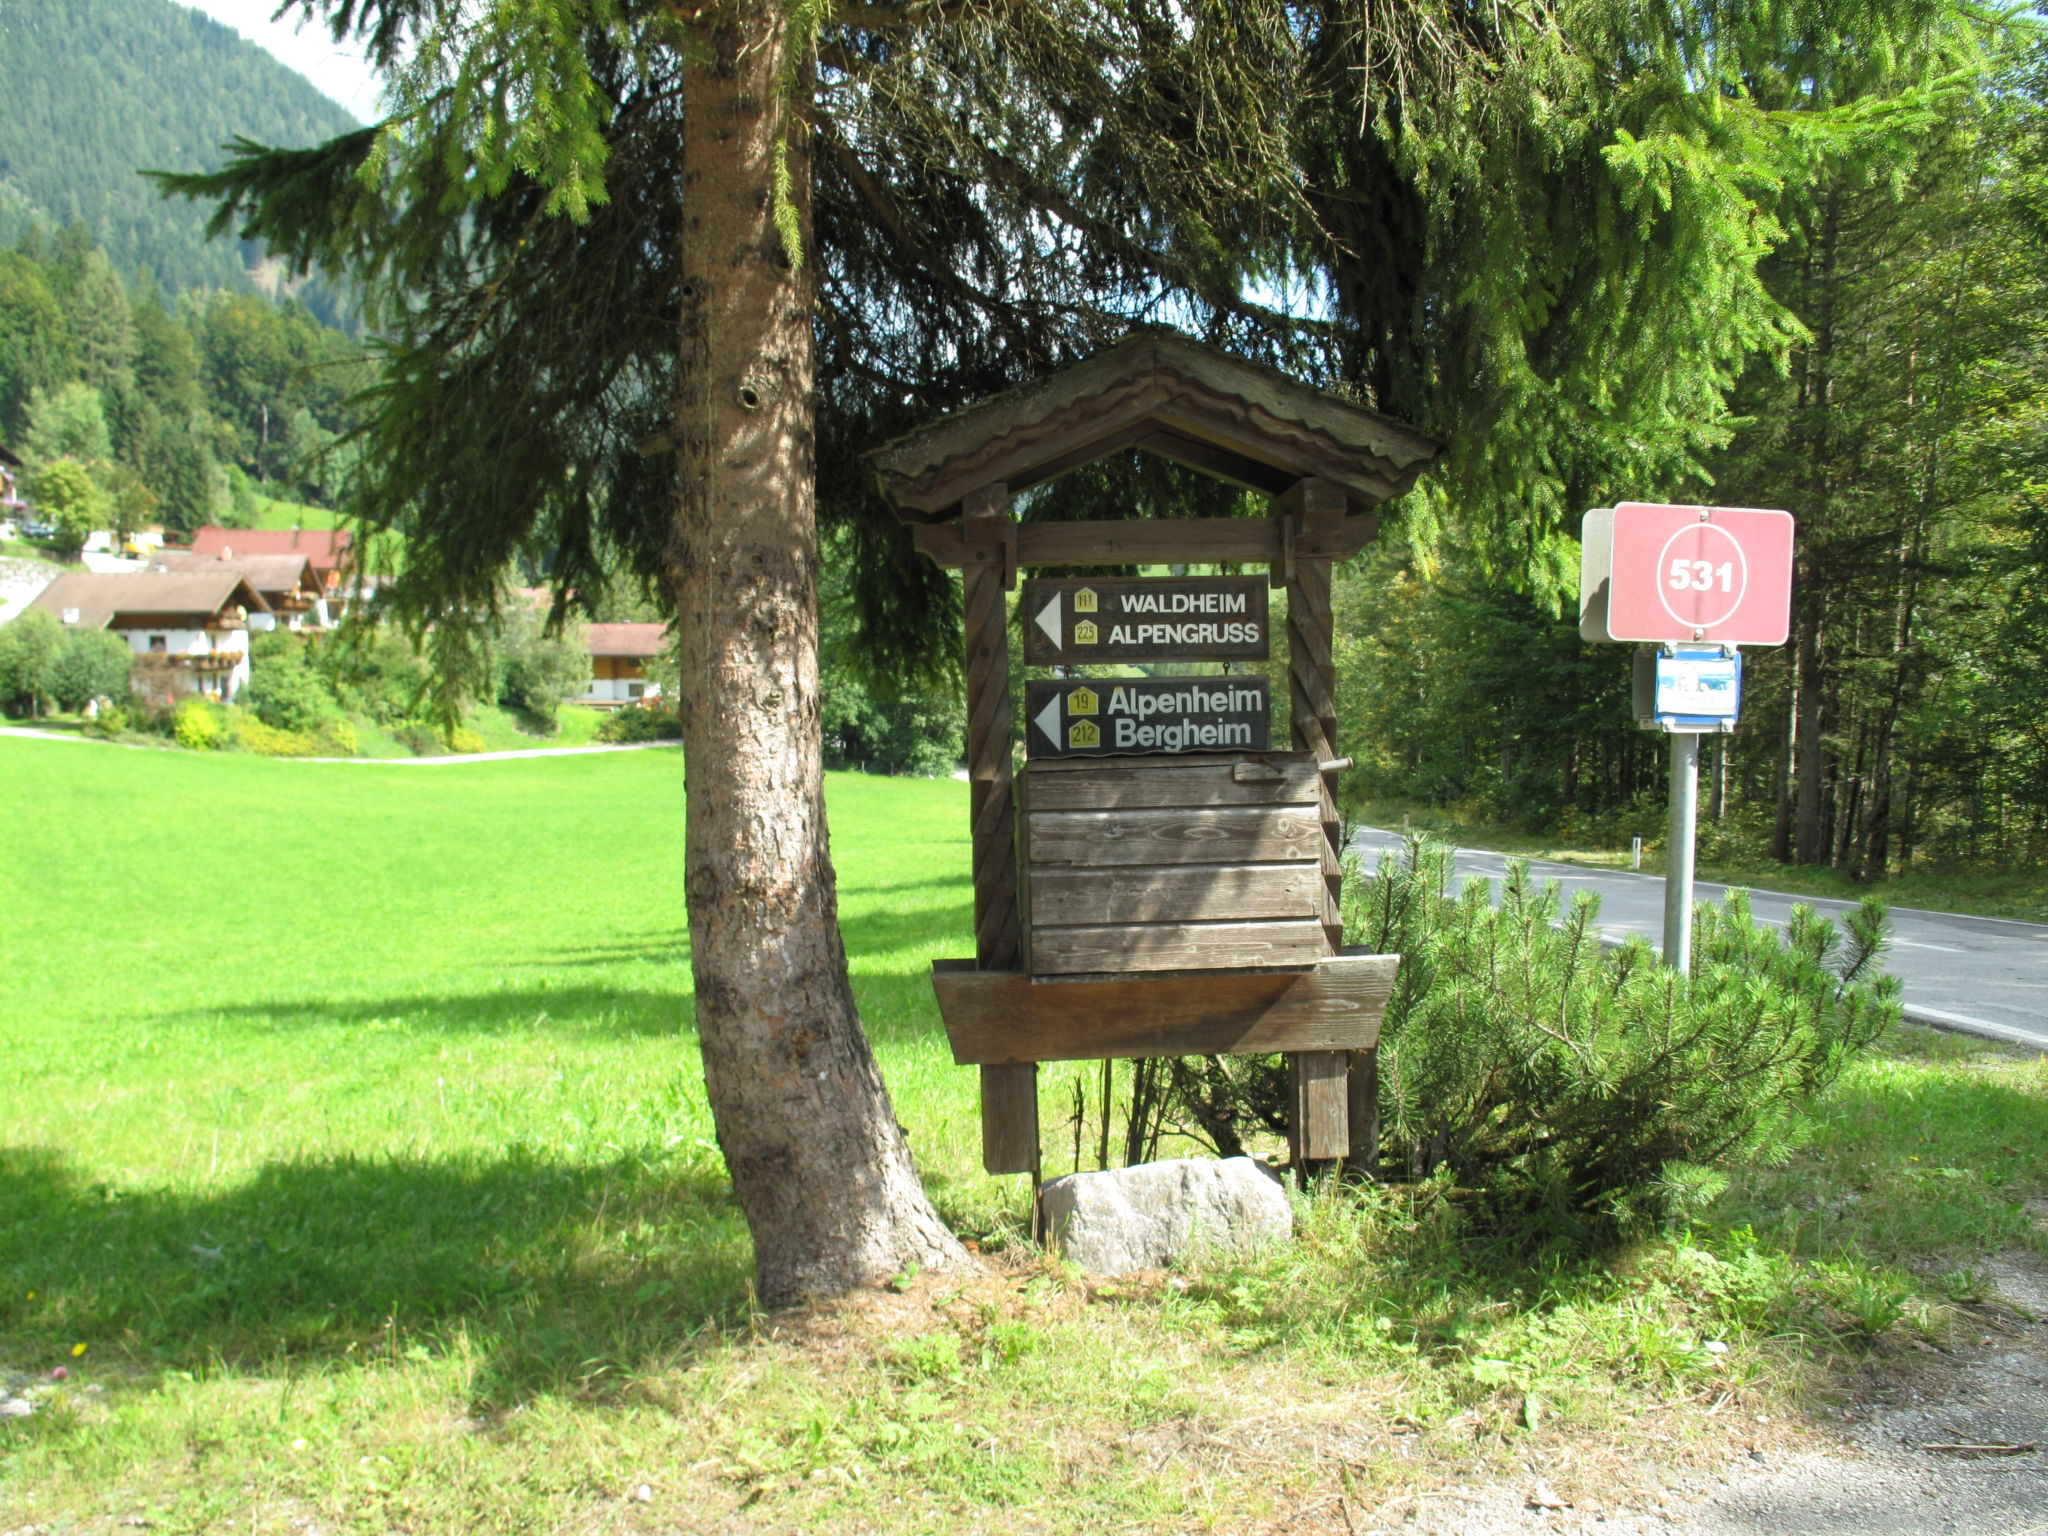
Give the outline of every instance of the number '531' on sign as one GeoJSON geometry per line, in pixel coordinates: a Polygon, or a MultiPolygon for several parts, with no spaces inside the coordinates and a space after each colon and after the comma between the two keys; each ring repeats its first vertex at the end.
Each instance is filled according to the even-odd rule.
{"type": "Polygon", "coordinates": [[[1634,642],[1712,642],[1728,645],[1778,646],[1789,634],[1794,524],[1790,514],[1780,510],[1687,506],[1628,502],[1586,514],[1582,531],[1581,633],[1586,639],[1634,642]]]}

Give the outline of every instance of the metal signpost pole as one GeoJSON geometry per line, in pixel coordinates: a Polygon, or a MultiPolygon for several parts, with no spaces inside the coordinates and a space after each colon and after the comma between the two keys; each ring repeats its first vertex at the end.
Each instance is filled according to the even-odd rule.
{"type": "Polygon", "coordinates": [[[1671,755],[1663,959],[1680,974],[1690,973],[1694,866],[1700,733],[1733,731],[1739,718],[1742,668],[1740,645],[1780,647],[1789,638],[1795,528],[1791,514],[1781,510],[1626,502],[1586,513],[1581,530],[1580,635],[1589,642],[1641,643],[1633,672],[1634,712],[1639,725],[1669,734],[1671,755]]]}
{"type": "Polygon", "coordinates": [[[1666,966],[1682,974],[1689,974],[1690,966],[1699,749],[1699,735],[1688,731],[1675,731],[1670,734],[1670,775],[1668,849],[1663,934],[1663,955],[1666,966]]]}

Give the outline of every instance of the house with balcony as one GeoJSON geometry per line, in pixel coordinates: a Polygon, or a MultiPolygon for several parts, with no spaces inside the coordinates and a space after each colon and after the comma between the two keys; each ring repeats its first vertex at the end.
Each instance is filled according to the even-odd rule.
{"type": "Polygon", "coordinates": [[[29,605],[52,615],[65,629],[105,629],[120,636],[137,657],[134,681],[136,690],[173,697],[195,695],[230,703],[247,683],[250,673],[249,640],[251,616],[270,612],[244,575],[232,569],[194,572],[138,571],[107,574],[66,572],[50,583],[29,605]]]}
{"type": "Polygon", "coordinates": [[[209,556],[190,551],[159,549],[150,556],[148,568],[153,571],[180,572],[232,571],[243,575],[267,607],[269,613],[251,613],[250,628],[258,632],[282,627],[296,632],[307,627],[325,627],[328,621],[327,595],[324,580],[306,553],[244,554],[224,545],[218,555],[209,556]]]}
{"type": "Polygon", "coordinates": [[[660,622],[592,623],[586,626],[586,647],[590,658],[592,679],[575,701],[605,710],[660,697],[661,685],[649,679],[649,667],[661,652],[666,626],[660,622]]]}
{"type": "Polygon", "coordinates": [[[352,532],[339,529],[230,529],[206,524],[192,535],[191,554],[217,558],[224,550],[236,558],[253,555],[304,554],[319,580],[330,617],[338,619],[359,593],[352,532]]]}

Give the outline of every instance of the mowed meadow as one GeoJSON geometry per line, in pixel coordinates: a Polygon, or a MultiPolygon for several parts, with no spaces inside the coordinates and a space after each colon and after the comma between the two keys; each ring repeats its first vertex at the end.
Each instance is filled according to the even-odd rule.
{"type": "MultiPolygon", "coordinates": [[[[494,1281],[548,1254],[579,1305],[558,1327],[589,1327],[613,1271],[665,1338],[664,1298],[701,1320],[742,1303],[748,1262],[743,1224],[727,1199],[697,1059],[683,902],[681,758],[675,749],[466,765],[309,764],[0,740],[8,940],[0,1039],[8,1083],[4,1202],[76,1213],[76,1229],[0,1255],[10,1286],[0,1316],[96,1343],[238,1355],[258,1314],[285,1348],[488,1308],[494,1281]],[[147,1317],[124,1316],[135,1277],[67,1252],[72,1240],[103,1247],[109,1231],[167,1256],[147,1317]],[[634,1245],[659,1225],[665,1261],[650,1264],[634,1245]]],[[[974,1076],[950,1064],[926,980],[931,956],[970,950],[964,785],[847,775],[831,783],[843,917],[860,1002],[920,1157],[960,1223],[986,1221],[1019,1191],[976,1176],[974,1076]]],[[[593,1376],[634,1363],[593,1337],[574,1367],[593,1376]]],[[[506,1391],[538,1386],[508,1359],[506,1391]]]]}
{"type": "MultiPolygon", "coordinates": [[[[1428,1188],[1305,1198],[1297,1244],[1256,1260],[1123,1284],[1091,1284],[1025,1242],[1026,1181],[980,1173],[975,1073],[952,1065],[930,996],[929,960],[970,952],[966,786],[835,774],[827,787],[853,980],[901,1120],[942,1213],[990,1259],[985,1274],[918,1277],[819,1311],[765,1314],[751,1304],[748,1243],[712,1137],[693,1032],[682,888],[682,764],[676,749],[452,765],[324,764],[0,738],[0,1399],[34,1404],[28,1417],[0,1417],[0,1531],[663,1531],[1125,1531],[1363,1530],[1456,1481],[1542,1474],[1587,1510],[1650,1440],[1673,1475],[1720,1454],[1729,1434],[1790,1436],[1860,1373],[1986,1323],[1985,1256],[2043,1246],[2023,1202],[2048,1191],[2048,1074],[2039,1062],[1913,1041],[1847,1078],[1798,1164],[1744,1174],[1709,1221],[1602,1255],[1503,1246],[1428,1188]]],[[[1076,1068],[1047,1069],[1042,1095],[1051,1171],[1068,1164],[1076,1068]]]]}

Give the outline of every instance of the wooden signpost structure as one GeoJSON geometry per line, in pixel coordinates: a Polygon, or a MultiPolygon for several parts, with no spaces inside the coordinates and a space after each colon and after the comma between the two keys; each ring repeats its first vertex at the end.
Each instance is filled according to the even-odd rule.
{"type": "MultiPolygon", "coordinates": [[[[963,571],[976,956],[934,964],[934,985],[956,1061],[981,1067],[984,1161],[990,1173],[1038,1172],[1037,1062],[1275,1051],[1290,1055],[1296,1164],[1344,1157],[1375,1111],[1371,1059],[1398,958],[1344,953],[1338,907],[1340,849],[1330,568],[1376,536],[1371,507],[1408,489],[1440,445],[1397,421],[1169,332],[1143,332],[1089,360],[929,424],[869,453],[883,492],[932,560],[963,571]],[[1286,589],[1291,751],[1272,750],[1264,677],[1070,678],[1028,686],[1022,790],[1016,777],[1006,600],[1024,568],[1226,564],[1267,567],[1266,586],[1286,589]],[[1268,517],[1018,524],[1011,497],[1077,467],[1135,445],[1269,496],[1268,517]]],[[[1262,658],[1270,654],[1265,594],[1254,577],[1029,580],[1020,610],[1027,662],[1079,666],[1098,661],[1262,658]]]]}

